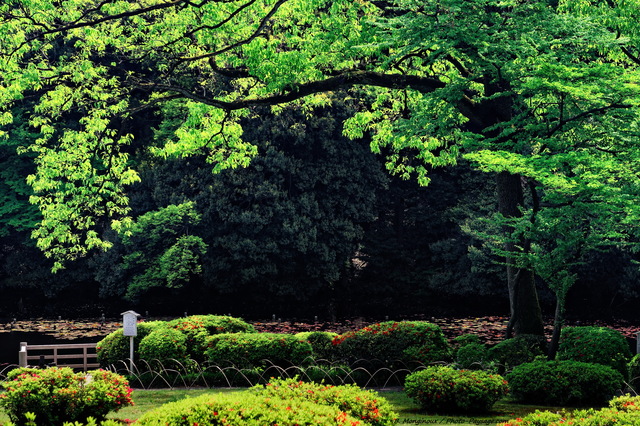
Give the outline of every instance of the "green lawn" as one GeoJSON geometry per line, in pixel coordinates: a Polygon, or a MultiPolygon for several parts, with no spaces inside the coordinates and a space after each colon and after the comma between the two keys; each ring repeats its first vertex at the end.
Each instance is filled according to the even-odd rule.
{"type": "MultiPolygon", "coordinates": [[[[555,407],[544,407],[514,404],[506,400],[501,401],[496,404],[492,412],[480,415],[468,416],[428,414],[420,411],[415,403],[400,390],[380,390],[379,393],[393,405],[400,418],[398,425],[482,425],[486,424],[491,425],[513,418],[522,416],[537,409],[550,409],[557,411],[562,409],[555,407]]],[[[147,411],[168,402],[175,401],[187,397],[193,397],[207,393],[234,392],[241,391],[245,389],[175,389],[171,390],[164,389],[160,390],[134,390],[132,395],[135,405],[131,407],[127,407],[116,413],[109,414],[109,418],[124,420],[135,420],[147,411]]],[[[4,412],[0,412],[0,424],[4,424],[9,419],[4,412]]]]}

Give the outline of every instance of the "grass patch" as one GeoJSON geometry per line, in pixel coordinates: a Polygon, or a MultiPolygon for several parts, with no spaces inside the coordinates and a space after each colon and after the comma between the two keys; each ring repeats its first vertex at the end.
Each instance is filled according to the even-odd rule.
{"type": "MultiPolygon", "coordinates": [[[[542,410],[561,411],[563,407],[547,407],[530,405],[516,404],[507,399],[503,399],[496,404],[491,412],[477,415],[464,415],[427,413],[420,411],[417,405],[400,390],[378,390],[380,395],[388,400],[400,417],[398,425],[472,425],[491,425],[514,418],[521,417],[538,409],[542,410]]],[[[135,405],[131,407],[126,407],[115,413],[109,414],[107,418],[130,422],[134,421],[146,412],[163,404],[190,397],[194,397],[208,393],[217,393],[240,392],[246,389],[235,389],[218,388],[214,389],[168,389],[146,390],[134,390],[132,395],[135,405]]],[[[6,423],[9,419],[5,412],[0,411],[0,424],[6,423]]]]}

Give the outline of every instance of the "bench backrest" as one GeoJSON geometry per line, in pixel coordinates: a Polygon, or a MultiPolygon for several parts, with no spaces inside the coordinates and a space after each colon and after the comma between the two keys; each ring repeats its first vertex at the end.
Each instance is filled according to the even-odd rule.
{"type": "Polygon", "coordinates": [[[97,361],[96,348],[96,343],[61,344],[30,345],[26,342],[20,342],[19,364],[22,368],[28,365],[37,366],[53,365],[77,369],[81,369],[86,372],[89,369],[99,368],[100,364],[97,361]]]}

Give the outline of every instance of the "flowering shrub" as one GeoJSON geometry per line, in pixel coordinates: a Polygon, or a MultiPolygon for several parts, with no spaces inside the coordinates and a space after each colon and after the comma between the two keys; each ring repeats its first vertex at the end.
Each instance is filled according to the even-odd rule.
{"type": "Polygon", "coordinates": [[[157,363],[161,364],[164,368],[172,368],[187,365],[189,358],[187,353],[186,340],[186,336],[178,330],[170,328],[160,328],[150,333],[141,340],[139,347],[139,354],[140,358],[145,360],[153,365],[157,363]]]}
{"type": "Polygon", "coordinates": [[[300,399],[290,400],[243,392],[232,394],[204,395],[199,397],[186,399],[166,404],[146,413],[137,420],[136,425],[141,426],[171,425],[176,426],[182,425],[233,426],[262,426],[269,425],[288,426],[301,425],[334,426],[364,426],[365,424],[337,406],[316,404],[312,402],[300,399]]]}
{"type": "Polygon", "coordinates": [[[296,379],[272,379],[267,385],[253,387],[252,391],[263,397],[272,398],[277,398],[289,401],[294,400],[303,400],[323,405],[332,405],[338,407],[354,417],[363,421],[368,425],[377,426],[393,426],[397,420],[397,415],[393,412],[390,404],[383,398],[371,391],[361,389],[354,385],[335,386],[303,382],[296,379]]]}
{"type": "Polygon", "coordinates": [[[487,411],[501,398],[507,395],[508,391],[507,381],[501,376],[480,371],[462,370],[456,370],[450,367],[438,366],[433,366],[408,375],[405,382],[405,393],[412,398],[425,410],[462,412],[487,411]]]}
{"type": "MultiPolygon", "coordinates": [[[[97,343],[96,349],[98,362],[103,366],[107,367],[129,359],[130,355],[130,337],[123,335],[123,330],[119,329],[109,334],[97,343]]],[[[134,347],[138,348],[141,340],[151,332],[166,325],[166,321],[153,321],[151,322],[140,322],[137,326],[137,336],[134,337],[134,347]]]]}
{"type": "Polygon", "coordinates": [[[292,366],[307,366],[311,360],[312,350],[310,343],[292,335],[265,333],[232,333],[212,336],[207,339],[206,359],[217,365],[231,364],[239,368],[251,368],[263,365],[274,365],[286,368],[292,366]]]}
{"type": "Polygon", "coordinates": [[[96,370],[85,373],[75,373],[69,368],[52,367],[45,369],[23,368],[15,369],[8,373],[4,384],[5,390],[0,396],[0,406],[5,409],[12,422],[21,425],[28,422],[26,414],[30,412],[36,416],[36,423],[53,425],[65,422],[86,421],[89,416],[101,421],[110,411],[116,411],[125,406],[132,405],[131,392],[127,381],[120,375],[103,370],[96,370]]]}
{"type": "Polygon", "coordinates": [[[441,329],[437,325],[425,322],[415,321],[396,322],[390,321],[369,326],[354,332],[349,332],[336,337],[333,341],[338,356],[348,363],[352,363],[360,359],[372,360],[378,360],[387,366],[393,367],[396,362],[401,366],[416,362],[421,364],[450,359],[451,355],[448,343],[441,329]]]}
{"type": "Polygon", "coordinates": [[[607,366],[573,361],[537,361],[530,363],[524,363],[516,367],[507,376],[512,394],[517,400],[528,403],[536,403],[550,405],[563,405],[604,404],[615,392],[624,387],[624,379],[620,373],[607,366]]]}
{"type": "Polygon", "coordinates": [[[558,360],[570,360],[607,365],[621,373],[625,379],[628,378],[627,363],[631,358],[629,346],[625,338],[619,331],[603,327],[582,326],[580,327],[567,327],[562,330],[557,357],[558,360]]]}
{"type": "Polygon", "coordinates": [[[239,332],[248,333],[256,332],[253,326],[240,319],[228,316],[204,315],[195,315],[176,319],[169,322],[168,326],[182,332],[186,337],[186,346],[189,357],[199,362],[204,361],[204,353],[206,349],[206,339],[208,336],[225,333],[235,333],[239,332]]]}
{"type": "Polygon", "coordinates": [[[570,412],[554,413],[546,411],[537,411],[526,416],[498,424],[498,426],[564,426],[569,425],[592,426],[599,426],[620,424],[621,425],[635,425],[640,423],[640,397],[622,396],[614,399],[609,402],[609,407],[598,410],[591,409],[583,410],[577,410],[570,412]]]}

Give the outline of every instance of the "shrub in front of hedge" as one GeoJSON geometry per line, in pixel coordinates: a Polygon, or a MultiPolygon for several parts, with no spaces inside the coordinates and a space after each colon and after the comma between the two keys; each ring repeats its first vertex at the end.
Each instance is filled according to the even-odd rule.
{"type": "Polygon", "coordinates": [[[173,320],[168,323],[169,327],[181,331],[186,337],[186,343],[188,354],[191,358],[199,362],[204,361],[204,353],[206,350],[206,338],[213,335],[227,333],[236,333],[240,332],[247,333],[251,333],[255,332],[255,328],[241,319],[228,316],[206,315],[195,315],[173,320]]]}
{"type": "Polygon", "coordinates": [[[378,360],[387,367],[407,367],[416,364],[424,364],[451,359],[451,354],[448,342],[439,326],[427,322],[417,321],[405,321],[399,322],[389,321],[365,327],[356,331],[346,333],[336,337],[333,341],[337,356],[351,364],[362,359],[372,361],[378,360]]]}
{"type": "Polygon", "coordinates": [[[295,337],[308,341],[311,345],[313,350],[313,358],[317,360],[322,359],[332,361],[335,357],[335,348],[332,341],[339,335],[333,332],[317,331],[313,331],[311,332],[302,332],[295,334],[295,337]]]}
{"type": "Polygon", "coordinates": [[[309,364],[312,359],[313,350],[311,345],[308,341],[298,338],[293,335],[269,333],[233,333],[210,336],[207,340],[206,360],[215,365],[221,366],[232,365],[238,368],[252,368],[258,366],[268,366],[273,365],[284,368],[292,366],[304,366],[309,364]]]}
{"type": "Polygon", "coordinates": [[[507,422],[499,423],[498,426],[559,426],[570,425],[591,426],[618,425],[635,425],[640,424],[640,397],[622,396],[614,399],[609,402],[609,407],[603,408],[599,410],[591,409],[570,411],[561,413],[545,411],[537,411],[520,418],[513,419],[507,422]]]}
{"type": "Polygon", "coordinates": [[[501,398],[508,394],[508,383],[502,376],[481,371],[459,370],[444,366],[432,366],[411,374],[405,379],[405,392],[411,398],[424,410],[433,411],[456,412],[476,412],[487,411],[501,398]]]}
{"type": "Polygon", "coordinates": [[[543,336],[533,335],[528,335],[524,334],[500,342],[488,350],[488,359],[494,363],[498,368],[500,372],[511,370],[514,367],[526,362],[532,362],[536,357],[545,355],[547,350],[546,345],[546,341],[543,336]]]}
{"type": "Polygon", "coordinates": [[[162,327],[151,332],[140,341],[139,350],[140,359],[145,360],[153,367],[177,368],[181,369],[189,364],[189,357],[186,342],[187,338],[181,331],[171,328],[162,327]]]}
{"type": "Polygon", "coordinates": [[[536,361],[529,363],[524,363],[514,368],[507,376],[512,395],[520,402],[548,405],[601,405],[605,403],[619,390],[624,389],[624,379],[620,373],[608,366],[574,361],[536,361]]]}
{"type": "Polygon", "coordinates": [[[305,382],[295,379],[273,379],[268,384],[251,388],[253,392],[265,398],[276,398],[286,400],[303,400],[323,405],[333,405],[372,426],[390,426],[395,424],[398,418],[388,401],[372,391],[362,389],[354,385],[347,385],[337,386],[305,382]]]}
{"type": "Polygon", "coordinates": [[[566,327],[562,330],[556,359],[561,360],[570,360],[607,365],[613,368],[622,374],[625,379],[628,378],[627,362],[632,358],[629,346],[625,338],[619,331],[604,327],[581,326],[579,327],[566,327]]]}
{"type": "Polygon", "coordinates": [[[57,425],[65,422],[86,421],[89,416],[102,421],[108,413],[133,404],[130,396],[131,389],[125,378],[117,374],[104,370],[95,370],[84,373],[74,373],[70,367],[51,367],[46,369],[18,368],[9,372],[3,384],[4,390],[0,396],[0,405],[7,413],[12,422],[21,425],[29,423],[26,413],[31,413],[36,416],[35,421],[38,425],[57,425]]]}
{"type": "Polygon", "coordinates": [[[136,425],[141,426],[187,425],[228,426],[263,426],[268,425],[289,426],[299,425],[330,426],[348,426],[362,424],[361,420],[352,416],[344,410],[334,405],[323,405],[300,399],[288,400],[277,398],[266,398],[261,395],[243,392],[231,394],[205,395],[169,403],[147,412],[137,420],[136,425]]]}

